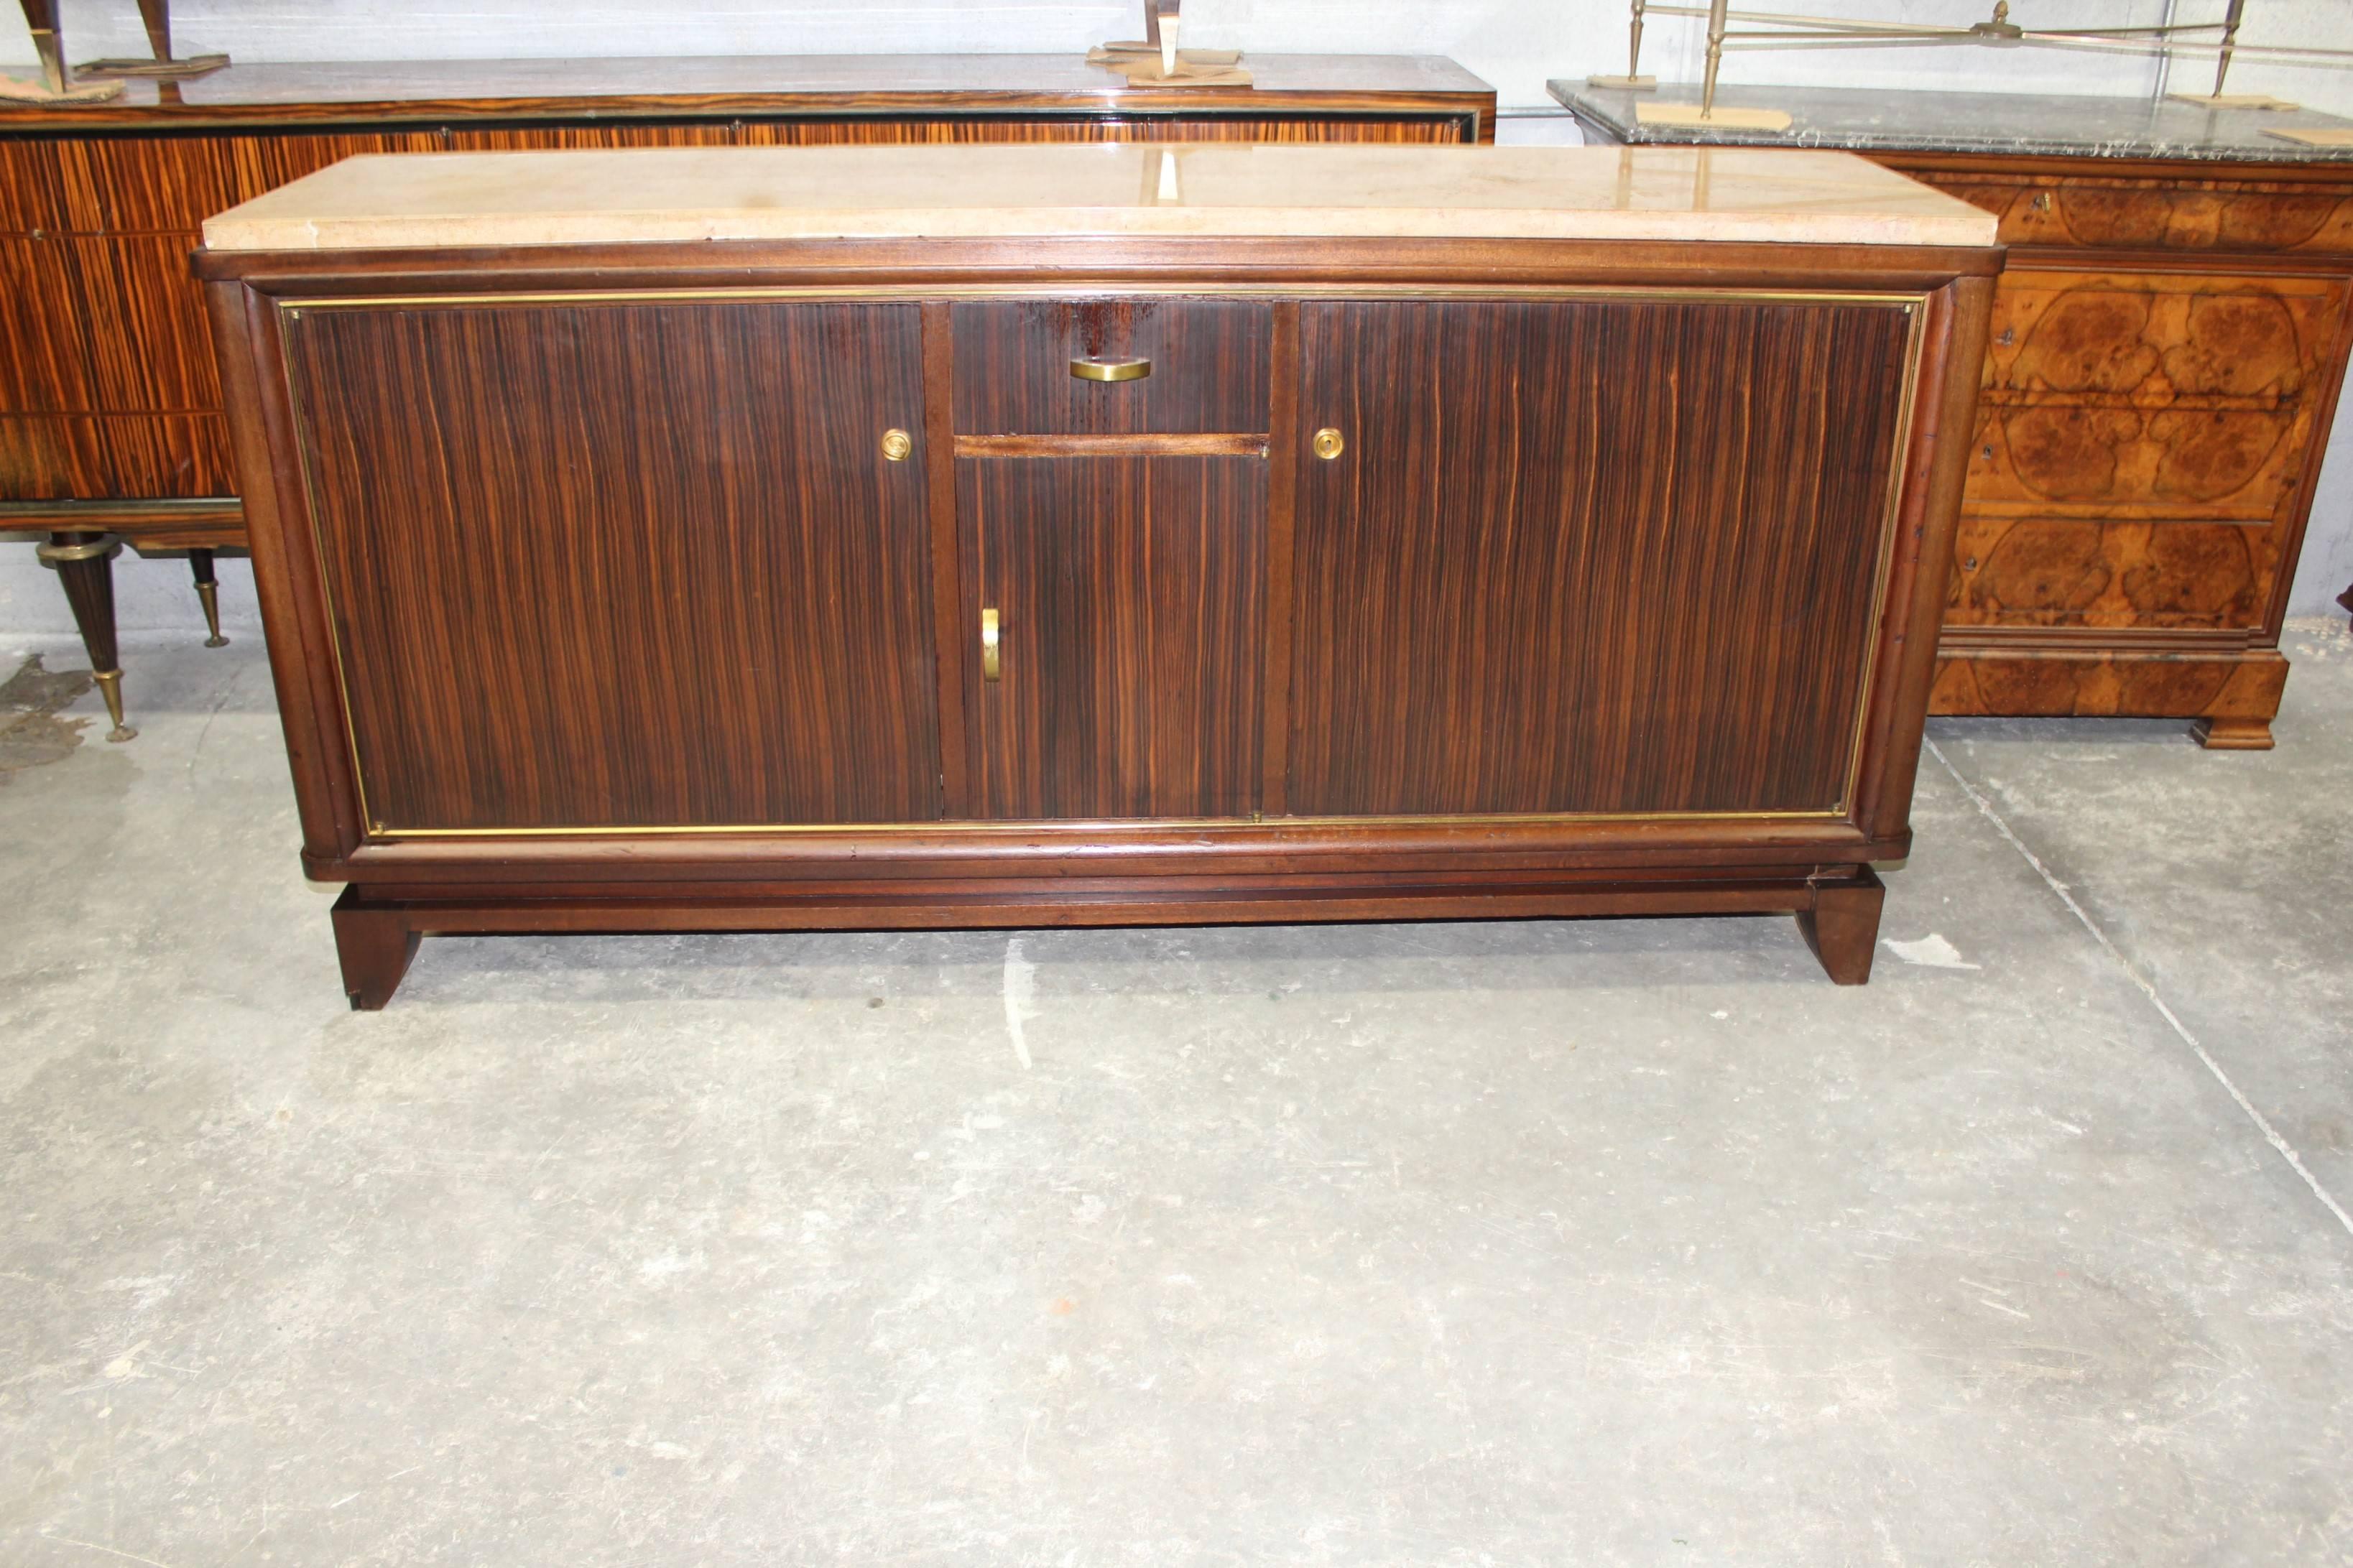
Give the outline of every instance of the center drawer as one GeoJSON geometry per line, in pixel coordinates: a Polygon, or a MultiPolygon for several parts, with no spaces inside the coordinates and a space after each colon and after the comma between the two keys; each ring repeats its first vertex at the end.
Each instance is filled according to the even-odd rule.
{"type": "Polygon", "coordinates": [[[953,312],[955,427],[959,435],[1264,434],[1269,429],[1271,307],[1261,301],[1142,296],[1103,299],[969,301],[956,303],[953,312]]]}

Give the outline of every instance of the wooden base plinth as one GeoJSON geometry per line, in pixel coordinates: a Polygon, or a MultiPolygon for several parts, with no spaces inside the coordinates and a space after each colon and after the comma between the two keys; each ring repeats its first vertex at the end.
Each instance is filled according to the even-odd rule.
{"type": "Polygon", "coordinates": [[[2274,744],[2269,722],[2261,720],[2214,718],[2199,720],[2192,725],[2192,733],[2202,746],[2210,750],[2271,750],[2274,744]]]}
{"type": "Polygon", "coordinates": [[[2289,664],[2275,649],[2237,650],[2220,654],[1983,647],[1955,643],[1949,639],[1941,648],[1928,712],[1938,715],[2179,718],[2197,720],[2200,741],[2213,749],[2263,749],[2270,747],[2269,725],[2279,709],[2289,664]]]}
{"type": "Polygon", "coordinates": [[[332,909],[332,920],[346,991],[355,1010],[378,1010],[390,1001],[426,934],[617,933],[994,929],[1328,923],[1793,912],[1810,946],[1837,984],[1863,984],[1869,975],[1884,889],[1867,866],[1816,877],[1714,878],[1686,881],[1402,885],[1287,885],[1275,881],[1210,889],[1134,888],[1074,893],[1049,882],[1008,881],[1003,891],[933,890],[917,882],[849,894],[731,896],[721,887],[703,896],[531,897],[527,890],[469,889],[462,897],[384,897],[348,886],[332,909]]]}

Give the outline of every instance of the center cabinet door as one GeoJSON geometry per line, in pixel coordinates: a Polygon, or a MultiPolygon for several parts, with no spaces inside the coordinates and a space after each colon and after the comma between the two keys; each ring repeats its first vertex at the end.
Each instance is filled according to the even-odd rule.
{"type": "Polygon", "coordinates": [[[303,307],[286,325],[295,414],[353,744],[372,831],[688,828],[935,820],[943,813],[924,468],[920,308],[913,304],[659,300],[303,307]]]}
{"type": "Polygon", "coordinates": [[[957,500],[965,625],[975,640],[964,668],[976,762],[975,815],[997,820],[1246,817],[1260,808],[1265,680],[1271,310],[1264,302],[1145,298],[1084,301],[960,302],[954,309],[957,500]],[[991,677],[978,642],[984,616],[996,625],[997,667],[991,677]],[[1145,371],[1130,380],[1091,379],[1096,366],[1145,371]]]}
{"type": "Polygon", "coordinates": [[[1712,299],[1308,302],[1301,307],[1294,625],[1288,810],[1297,815],[1837,813],[1846,809],[1868,681],[1914,321],[1905,301],[1795,300],[1786,295],[1712,299]],[[1304,455],[1319,427],[1339,439],[1336,456],[1304,455]]]}

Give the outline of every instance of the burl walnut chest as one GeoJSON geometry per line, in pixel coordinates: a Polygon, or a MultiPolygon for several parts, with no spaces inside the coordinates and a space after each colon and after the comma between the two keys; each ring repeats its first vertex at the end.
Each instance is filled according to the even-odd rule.
{"type": "Polygon", "coordinates": [[[2303,147],[2271,132],[2346,123],[2311,113],[2209,109],[2136,100],[1785,88],[1726,89],[1724,103],[1780,107],[1796,118],[1787,133],[1639,125],[1633,93],[1556,81],[1554,90],[1595,136],[1641,143],[1780,144],[1846,147],[1994,214],[2009,259],[1996,296],[1931,712],[2188,717],[2207,746],[2267,749],[2287,670],[2279,638],[2353,335],[2353,149],[2303,147]]]}

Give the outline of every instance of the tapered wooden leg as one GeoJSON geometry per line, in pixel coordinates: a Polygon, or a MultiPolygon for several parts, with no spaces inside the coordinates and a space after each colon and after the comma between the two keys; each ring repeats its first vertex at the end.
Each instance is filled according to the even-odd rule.
{"type": "Polygon", "coordinates": [[[1797,921],[1806,941],[1834,984],[1857,986],[1868,983],[1877,943],[1885,887],[1867,866],[1855,880],[1815,885],[1813,908],[1797,912],[1797,921]]]}
{"type": "Polygon", "coordinates": [[[2269,721],[2262,719],[2232,718],[2203,718],[2193,722],[2192,734],[2204,748],[2217,750],[2271,750],[2274,744],[2269,721]]]}
{"type": "Polygon", "coordinates": [[[402,981],[418,948],[421,935],[398,910],[366,906],[359,900],[356,888],[347,887],[333,907],[332,914],[343,982],[353,1009],[373,1011],[385,1007],[402,981]]]}
{"type": "Polygon", "coordinates": [[[228,641],[221,633],[216,583],[214,567],[214,552],[207,549],[192,549],[188,554],[196,593],[200,600],[209,634],[204,646],[209,649],[227,646],[228,641]]]}
{"type": "Polygon", "coordinates": [[[71,608],[113,726],[106,739],[120,743],[134,738],[137,732],[124,721],[111,579],[111,563],[122,546],[110,535],[58,532],[36,550],[39,559],[57,571],[71,608]]]}

